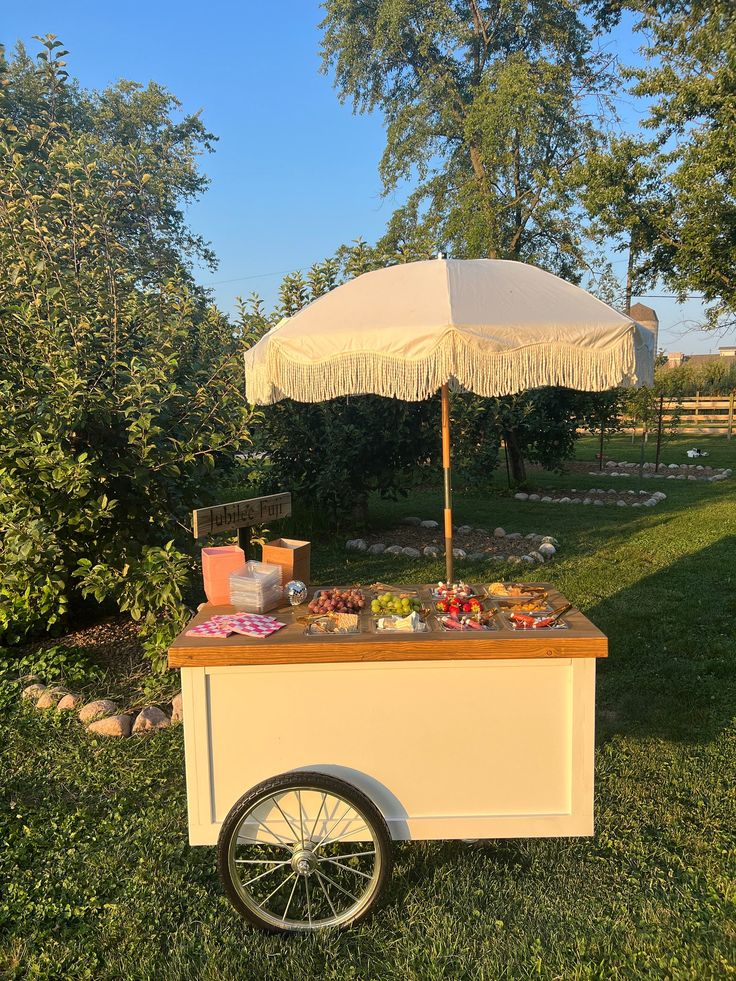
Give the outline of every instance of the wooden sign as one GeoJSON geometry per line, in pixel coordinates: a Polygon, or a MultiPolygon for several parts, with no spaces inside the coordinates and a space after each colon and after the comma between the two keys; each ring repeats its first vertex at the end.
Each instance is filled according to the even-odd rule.
{"type": "Polygon", "coordinates": [[[203,537],[209,534],[230,531],[262,524],[292,515],[291,493],[286,492],[267,496],[200,509],[193,511],[193,533],[195,538],[203,537]]]}

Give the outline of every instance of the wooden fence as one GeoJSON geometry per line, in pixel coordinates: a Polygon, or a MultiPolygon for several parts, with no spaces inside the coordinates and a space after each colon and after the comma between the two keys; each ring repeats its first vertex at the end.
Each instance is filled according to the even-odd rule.
{"type": "MultiPolygon", "coordinates": [[[[725,435],[730,441],[734,428],[734,405],[736,393],[732,391],[731,395],[703,397],[699,393],[692,397],[683,398],[679,402],[675,399],[665,399],[664,406],[663,421],[665,428],[679,408],[679,418],[678,431],[684,434],[725,435]]],[[[638,422],[634,427],[636,431],[640,431],[642,425],[638,422]]]]}

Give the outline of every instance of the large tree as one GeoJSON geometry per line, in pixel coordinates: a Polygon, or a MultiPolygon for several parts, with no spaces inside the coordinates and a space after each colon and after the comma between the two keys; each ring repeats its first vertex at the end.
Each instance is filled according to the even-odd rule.
{"type": "Polygon", "coordinates": [[[573,174],[573,180],[580,183],[582,201],[593,220],[591,231],[594,236],[611,240],[616,251],[625,252],[627,257],[623,307],[626,313],[630,311],[632,295],[650,283],[654,274],[650,257],[668,217],[668,194],[660,165],[656,158],[656,145],[630,136],[613,136],[606,145],[591,150],[573,174]]]}
{"type": "Polygon", "coordinates": [[[736,5],[730,0],[668,0],[664,2],[636,4],[641,12],[639,27],[647,39],[644,51],[648,63],[634,74],[638,80],[633,92],[651,101],[648,124],[654,131],[661,147],[655,165],[667,173],[670,195],[667,218],[660,231],[654,252],[655,269],[678,294],[702,293],[707,304],[707,326],[736,328],[736,5]]]}
{"type": "Polygon", "coordinates": [[[593,37],[580,8],[562,0],[508,3],[454,0],[326,0],[323,24],[323,69],[333,69],[340,98],[352,100],[357,111],[381,110],[386,122],[386,145],[380,167],[385,193],[391,195],[404,180],[414,186],[405,205],[393,215],[386,240],[390,250],[403,241],[421,240],[420,251],[447,245],[455,256],[509,258],[535,262],[571,278],[579,270],[581,259],[573,190],[567,175],[596,135],[596,106],[613,84],[604,59],[592,52],[593,37]]]}

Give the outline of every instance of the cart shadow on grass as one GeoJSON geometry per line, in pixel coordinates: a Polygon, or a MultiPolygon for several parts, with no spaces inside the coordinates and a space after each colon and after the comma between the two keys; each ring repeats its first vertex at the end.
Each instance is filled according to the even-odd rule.
{"type": "Polygon", "coordinates": [[[736,536],[731,535],[683,558],[611,596],[585,611],[609,638],[609,659],[599,662],[597,740],[603,743],[616,734],[633,734],[693,743],[708,743],[730,724],[736,710],[736,645],[735,636],[736,605],[734,561],[736,554],[736,536]]]}

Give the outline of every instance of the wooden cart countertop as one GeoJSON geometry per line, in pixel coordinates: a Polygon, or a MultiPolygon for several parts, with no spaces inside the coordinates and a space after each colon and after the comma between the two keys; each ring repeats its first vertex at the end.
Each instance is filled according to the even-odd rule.
{"type": "MultiPolygon", "coordinates": [[[[285,627],[263,640],[234,635],[223,639],[186,636],[186,630],[209,619],[213,614],[234,613],[234,607],[205,604],[169,648],[169,667],[392,661],[461,660],[551,658],[607,658],[607,637],[576,609],[564,615],[569,629],[517,631],[507,625],[499,614],[499,629],[480,632],[465,631],[453,633],[441,630],[435,618],[429,617],[430,631],[421,633],[379,633],[374,630],[369,607],[361,613],[361,632],[353,635],[311,636],[305,634],[305,625],[296,622],[296,618],[309,613],[306,602],[296,607],[284,605],[268,613],[286,623],[285,627]]],[[[565,598],[549,584],[537,583],[548,591],[551,604],[556,607],[565,602],[565,598]]],[[[418,590],[426,605],[430,605],[428,586],[408,586],[403,588],[418,590]]],[[[310,598],[319,586],[309,590],[310,598]]],[[[371,591],[364,587],[367,600],[371,591]]],[[[482,593],[483,586],[475,586],[482,593]]]]}

